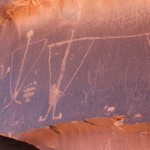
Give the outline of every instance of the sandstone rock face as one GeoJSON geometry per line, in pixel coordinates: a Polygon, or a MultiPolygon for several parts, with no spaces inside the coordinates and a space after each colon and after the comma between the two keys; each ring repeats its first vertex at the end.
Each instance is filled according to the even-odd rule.
{"type": "MultiPolygon", "coordinates": [[[[6,5],[1,5],[0,14],[0,120],[1,124],[0,128],[0,132],[12,134],[20,133],[32,128],[37,128],[56,123],[101,116],[115,116],[122,115],[126,116],[125,123],[150,122],[150,112],[149,108],[150,104],[150,46],[150,0],[136,0],[138,1],[128,0],[123,2],[119,0],[20,0],[16,0],[6,5]]],[[[1,3],[4,4],[2,0],[0,0],[1,3]]]]}
{"type": "Polygon", "coordinates": [[[145,123],[130,125],[119,125],[120,119],[117,120],[113,118],[96,118],[92,119],[87,119],[83,121],[58,124],[53,126],[50,126],[46,128],[42,128],[31,131],[22,134],[17,138],[20,140],[28,142],[36,146],[41,150],[51,150],[49,149],[58,150],[128,150],[126,149],[133,150],[149,150],[150,146],[149,142],[150,140],[150,123],[145,123]]]}

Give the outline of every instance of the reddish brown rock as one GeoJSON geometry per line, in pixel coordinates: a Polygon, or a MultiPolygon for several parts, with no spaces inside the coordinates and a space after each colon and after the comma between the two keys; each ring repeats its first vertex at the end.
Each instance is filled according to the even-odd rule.
{"type": "Polygon", "coordinates": [[[128,150],[126,149],[132,150],[136,149],[137,150],[149,150],[150,146],[150,123],[133,124],[131,125],[128,124],[116,126],[115,123],[117,120],[113,118],[97,118],[93,119],[87,119],[81,122],[75,122],[59,124],[45,128],[38,129],[21,134],[18,138],[20,140],[28,142],[36,146],[42,150],[47,150],[50,148],[58,150],[108,150],[106,149],[113,150],[128,150]]]}

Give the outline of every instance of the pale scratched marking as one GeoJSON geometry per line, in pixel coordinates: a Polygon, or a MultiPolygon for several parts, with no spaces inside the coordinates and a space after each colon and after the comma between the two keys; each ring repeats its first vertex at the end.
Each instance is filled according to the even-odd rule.
{"type": "Polygon", "coordinates": [[[58,88],[56,84],[53,84],[50,91],[49,95],[49,99],[48,108],[46,113],[44,117],[42,116],[39,117],[39,122],[46,121],[46,119],[47,119],[50,112],[52,111],[52,120],[59,119],[63,118],[62,117],[62,115],[63,114],[59,113],[59,116],[55,117],[54,115],[56,108],[57,104],[61,97],[61,92],[58,88]]]}
{"type": "Polygon", "coordinates": [[[135,118],[142,118],[144,116],[142,114],[138,113],[133,116],[135,118]]]}
{"type": "Polygon", "coordinates": [[[146,33],[140,34],[125,36],[115,36],[101,37],[96,36],[98,37],[84,37],[70,40],[66,40],[64,41],[58,42],[48,45],[48,47],[52,47],[50,48],[57,46],[55,47],[60,46],[61,46],[65,44],[67,44],[71,42],[76,42],[90,40],[100,40],[115,39],[122,39],[131,38],[135,38],[139,37],[144,36],[150,33],[150,32],[146,33]]]}
{"type": "MultiPolygon", "coordinates": [[[[150,34],[149,32],[146,36],[149,47],[150,47],[150,37],[149,39],[150,34]]],[[[149,57],[148,58],[149,55],[147,55],[147,62],[149,65],[149,59],[148,61],[149,57]]],[[[147,53],[148,54],[148,50],[147,53]]]]}
{"type": "MultiPolygon", "coordinates": [[[[96,81],[100,73],[100,76],[102,76],[104,72],[104,65],[105,64],[101,65],[101,62],[99,59],[97,67],[95,73],[96,71],[94,78],[93,77],[94,83],[91,82],[90,84],[91,88],[86,92],[87,91],[83,91],[85,95],[83,102],[87,103],[85,102],[87,101],[89,94],[90,96],[91,92],[94,92],[94,90],[96,87],[96,81]],[[101,69],[100,67],[101,66],[101,69]]],[[[89,76],[88,76],[88,80],[92,81],[90,80],[93,80],[89,78],[89,76]]]]}
{"type": "MultiPolygon", "coordinates": [[[[49,85],[50,89],[49,96],[48,108],[45,116],[44,117],[42,116],[39,117],[39,122],[45,121],[47,118],[51,110],[52,112],[52,120],[61,119],[62,117],[62,113],[59,113],[59,116],[55,117],[55,113],[57,104],[60,99],[62,95],[62,93],[60,89],[61,84],[64,77],[65,69],[66,71],[66,66],[67,58],[68,58],[71,47],[72,42],[71,41],[68,45],[64,55],[64,58],[62,59],[61,68],[60,74],[58,78],[57,82],[52,85],[51,80],[51,47],[49,50],[49,57],[48,61],[49,65],[49,74],[50,78],[49,85]]],[[[73,29],[72,34],[70,39],[72,40],[74,35],[74,31],[73,29]]]]}
{"type": "Polygon", "coordinates": [[[107,107],[107,110],[105,110],[109,113],[114,112],[115,111],[115,107],[113,106],[111,107],[107,107]]]}
{"type": "Polygon", "coordinates": [[[127,79],[128,71],[128,67],[126,67],[125,72],[125,76],[124,80],[125,84],[124,82],[125,86],[125,92],[127,92],[127,79]]]}
{"type": "MultiPolygon", "coordinates": [[[[51,48],[49,48],[49,52],[48,63],[49,69],[48,67],[49,71],[49,91],[50,89],[49,93],[49,97],[50,96],[50,94],[51,94],[53,90],[51,78],[52,78],[51,67],[51,60],[52,56],[51,52],[51,48]]],[[[39,122],[45,121],[47,118],[51,110],[51,105],[49,105],[50,103],[50,97],[49,98],[48,105],[48,107],[45,117],[41,116],[39,118],[39,122]]]]}
{"type": "MultiPolygon", "coordinates": [[[[35,42],[31,43],[28,45],[28,42],[27,45],[21,46],[23,47],[18,48],[12,52],[11,64],[10,75],[10,90],[11,100],[3,109],[3,110],[9,107],[9,106],[13,101],[15,102],[17,101],[14,101],[15,93],[16,92],[18,92],[18,95],[21,89],[22,89],[25,82],[28,77],[36,64],[43,52],[47,43],[47,39],[42,39],[40,40],[39,40],[35,42]],[[29,70],[28,74],[27,74],[20,85],[18,85],[18,87],[17,91],[16,90],[13,94],[12,85],[12,73],[13,65],[14,57],[14,53],[21,49],[22,48],[27,48],[27,46],[29,46],[33,45],[37,43],[41,43],[39,42],[44,42],[44,44],[42,48],[40,53],[35,61],[29,70]]],[[[32,34],[32,32],[28,32],[27,37],[27,38],[31,36],[32,34]]]]}
{"type": "Polygon", "coordinates": [[[5,78],[5,77],[10,71],[10,67],[8,67],[6,73],[4,73],[4,65],[0,65],[0,78],[1,80],[5,78]]]}
{"type": "MultiPolygon", "coordinates": [[[[90,74],[88,74],[88,83],[91,83],[89,84],[91,88],[86,92],[87,91],[83,91],[84,95],[85,94],[83,102],[85,102],[86,104],[89,94],[90,96],[91,92],[94,92],[94,90],[96,87],[96,81],[98,77],[99,73],[101,74],[99,75],[102,75],[100,70],[99,69],[101,62],[100,64],[100,60],[99,60],[96,71],[94,72],[96,72],[94,78],[93,77],[94,82],[93,84],[91,77],[90,78],[90,74]]],[[[89,71],[90,73],[90,70],[89,71]]]]}
{"type": "MultiPolygon", "coordinates": [[[[89,40],[100,40],[115,39],[119,39],[128,38],[132,38],[144,36],[146,35],[147,37],[147,39],[150,46],[150,41],[148,36],[150,33],[150,32],[148,32],[146,33],[133,35],[125,36],[116,36],[100,37],[84,37],[76,39],[69,40],[58,42],[48,45],[50,48],[57,46],[62,46],[60,45],[66,44],[71,42],[75,42],[89,40]]],[[[41,40],[40,40],[33,43],[31,44],[35,44],[39,42],[44,40],[45,42],[43,49],[43,51],[47,42],[47,40],[45,39],[41,40]]],[[[26,79],[32,70],[34,66],[38,60],[37,58],[37,60],[34,64],[32,68],[29,72],[27,76],[23,82],[22,85],[23,85],[26,79]]],[[[13,95],[11,83],[12,81],[10,83],[10,91],[12,98],[13,96],[13,95]]],[[[13,58],[12,56],[11,62],[12,62],[13,59],[13,58]]],[[[12,64],[12,63],[11,64],[11,69],[13,65],[12,64]]],[[[27,46],[23,46],[21,48],[25,47],[27,46]]],[[[41,54],[40,54],[38,58],[39,58],[41,54]]],[[[64,93],[66,91],[65,89],[64,93]]],[[[13,73],[9,73],[11,74],[13,73]]],[[[13,75],[9,75],[11,76],[13,75]]],[[[21,86],[20,88],[22,88],[21,86]]],[[[6,107],[8,107],[7,105],[6,107]]],[[[12,54],[13,56],[13,53],[12,54]]],[[[12,80],[12,77],[11,78],[12,80]]]]}
{"type": "Polygon", "coordinates": [[[51,52],[51,48],[49,48],[49,54],[48,61],[48,65],[49,69],[48,67],[49,71],[49,86],[51,90],[52,87],[52,78],[51,65],[51,57],[52,59],[51,52]]]}
{"type": "Polygon", "coordinates": [[[83,102],[86,103],[88,98],[91,93],[91,92],[93,89],[93,87],[92,87],[86,92],[84,89],[83,92],[85,94],[83,102]]]}
{"type": "MultiPolygon", "coordinates": [[[[68,46],[65,53],[64,57],[62,61],[61,68],[61,72],[57,81],[57,85],[59,89],[64,75],[64,73],[66,69],[66,62],[70,51],[72,42],[71,41],[68,45],[68,46]]],[[[72,31],[71,39],[72,41],[75,31],[72,31]]]]}
{"type": "Polygon", "coordinates": [[[4,104],[5,104],[7,100],[7,95],[4,100],[4,104]]]}
{"type": "Polygon", "coordinates": [[[47,43],[47,41],[48,40],[44,39],[41,41],[45,41],[41,51],[37,58],[30,69],[29,70],[28,74],[27,74],[22,83],[20,86],[21,87],[17,90],[20,91],[23,86],[23,85],[31,72],[39,59],[43,52],[47,43]]]}
{"type": "Polygon", "coordinates": [[[31,37],[32,37],[34,33],[33,30],[31,30],[27,33],[26,38],[27,36],[27,44],[23,57],[20,69],[18,78],[16,83],[14,92],[13,97],[13,99],[16,103],[21,104],[21,102],[17,100],[18,92],[19,94],[18,87],[20,83],[20,81],[22,74],[25,63],[25,62],[29,48],[30,40],[31,42],[31,37]]]}
{"type": "Polygon", "coordinates": [[[0,65],[0,79],[4,78],[3,77],[4,69],[4,65],[0,65]]]}
{"type": "MultiPolygon", "coordinates": [[[[6,75],[10,72],[10,67],[8,67],[6,73],[4,73],[4,65],[0,65],[0,80],[4,79],[6,75]]],[[[7,100],[7,95],[4,100],[4,104],[5,104],[7,100]]],[[[2,109],[1,111],[2,113],[4,109],[2,109]]]]}
{"type": "Polygon", "coordinates": [[[147,33],[146,35],[149,46],[150,48],[150,40],[149,35],[150,33],[147,33]]]}
{"type": "Polygon", "coordinates": [[[82,60],[80,64],[73,75],[66,87],[64,91],[63,92],[64,94],[72,82],[74,78],[75,77],[82,66],[84,62],[92,47],[95,40],[93,40],[90,45],[82,60]]]}
{"type": "Polygon", "coordinates": [[[33,91],[37,88],[33,86],[30,87],[28,87],[23,91],[26,93],[30,91],[33,91]]]}
{"type": "Polygon", "coordinates": [[[23,94],[23,98],[24,98],[26,103],[30,102],[31,101],[31,97],[33,97],[35,93],[37,82],[35,81],[31,83],[27,85],[28,86],[24,88],[23,94]]]}
{"type": "MultiPolygon", "coordinates": [[[[84,61],[86,58],[88,54],[91,49],[92,46],[94,42],[94,40],[93,40],[89,47],[89,48],[83,58],[79,66],[73,76],[70,81],[66,87],[66,88],[63,93],[67,90],[69,86],[72,82],[74,78],[82,66],[84,62],[84,61]]],[[[85,95],[85,97],[83,101],[87,102],[86,101],[89,95],[93,89],[93,85],[88,91],[89,92],[83,91],[85,95]]]]}
{"type": "Polygon", "coordinates": [[[87,81],[89,85],[92,85],[91,76],[91,71],[89,70],[88,72],[87,81]]]}

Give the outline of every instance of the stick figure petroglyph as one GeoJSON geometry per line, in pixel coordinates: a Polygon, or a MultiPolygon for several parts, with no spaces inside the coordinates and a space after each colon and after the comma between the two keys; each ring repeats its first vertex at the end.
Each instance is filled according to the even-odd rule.
{"type": "MultiPolygon", "coordinates": [[[[39,121],[42,122],[40,121],[45,121],[47,118],[51,110],[52,112],[52,118],[53,120],[57,119],[61,119],[62,118],[62,114],[60,112],[58,117],[55,117],[55,113],[54,115],[56,108],[56,106],[61,97],[62,93],[60,89],[61,84],[63,79],[66,68],[66,62],[69,55],[69,54],[71,47],[72,42],[71,41],[68,45],[67,49],[66,49],[64,57],[62,61],[61,67],[61,71],[59,77],[56,84],[55,82],[52,86],[51,83],[51,49],[50,47],[49,54],[49,62],[48,60],[49,66],[49,70],[50,80],[49,87],[50,85],[49,100],[49,104],[45,117],[41,116],[40,115],[39,121]]],[[[72,40],[74,35],[74,31],[72,31],[71,40],[72,40]]]]}
{"type": "Polygon", "coordinates": [[[82,66],[88,54],[91,49],[94,42],[94,39],[91,43],[80,64],[71,78],[69,82],[63,92],[62,93],[60,89],[62,81],[64,77],[65,69],[66,71],[66,66],[67,58],[68,58],[71,47],[73,40],[74,32],[75,32],[73,29],[72,34],[70,40],[70,42],[68,42],[68,46],[65,52],[64,58],[63,58],[61,66],[61,71],[59,76],[57,82],[52,85],[51,84],[51,56],[52,58],[51,54],[51,50],[53,46],[51,45],[48,47],[50,48],[49,53],[49,74],[50,78],[49,87],[50,87],[49,98],[48,108],[45,116],[40,116],[39,118],[39,122],[46,121],[46,119],[47,119],[50,112],[52,111],[52,120],[59,119],[63,118],[62,117],[62,113],[58,113],[60,114],[56,117],[55,118],[55,113],[57,104],[68,88],[72,82],[74,78],[75,77],[82,66]]]}

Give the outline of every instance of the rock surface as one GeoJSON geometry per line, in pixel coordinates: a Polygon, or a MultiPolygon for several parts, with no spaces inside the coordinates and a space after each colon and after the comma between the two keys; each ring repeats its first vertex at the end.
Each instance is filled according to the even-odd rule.
{"type": "Polygon", "coordinates": [[[149,150],[150,148],[150,123],[143,123],[139,124],[125,125],[121,124],[121,122],[123,118],[94,118],[92,119],[87,119],[83,121],[79,122],[75,122],[59,124],[45,128],[38,129],[21,134],[18,138],[20,140],[25,141],[32,144],[36,146],[41,150],[49,150],[49,148],[53,149],[54,150],[136,150],[149,150]]]}
{"type": "Polygon", "coordinates": [[[6,133],[10,135],[20,133],[35,128],[39,128],[51,124],[101,116],[105,117],[123,115],[127,117],[126,123],[150,122],[150,41],[150,0],[136,0],[138,1],[128,0],[124,1],[118,0],[58,0],[15,0],[8,4],[1,6],[0,11],[0,120],[1,124],[0,129],[0,133],[6,133]]]}

